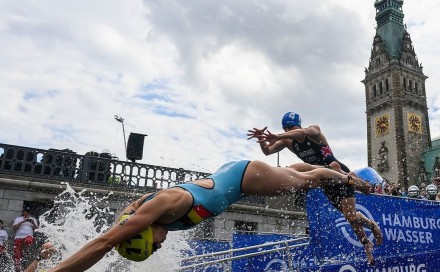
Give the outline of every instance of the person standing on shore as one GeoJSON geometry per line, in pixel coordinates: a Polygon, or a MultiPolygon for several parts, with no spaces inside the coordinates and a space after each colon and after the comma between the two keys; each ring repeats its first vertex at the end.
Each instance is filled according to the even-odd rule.
{"type": "Polygon", "coordinates": [[[13,257],[15,266],[18,271],[22,270],[22,260],[25,256],[27,249],[31,246],[34,241],[34,230],[38,228],[37,220],[31,216],[31,210],[29,206],[25,206],[22,212],[22,216],[15,219],[13,224],[13,228],[15,232],[13,252],[13,257]]]}

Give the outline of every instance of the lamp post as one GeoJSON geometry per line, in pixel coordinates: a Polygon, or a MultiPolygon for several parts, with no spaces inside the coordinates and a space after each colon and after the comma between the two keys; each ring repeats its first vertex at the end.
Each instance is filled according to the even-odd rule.
{"type": "Polygon", "coordinates": [[[114,115],[114,119],[121,123],[122,125],[123,130],[124,142],[125,152],[127,155],[127,145],[125,133],[124,120],[125,119],[120,116],[116,115],[114,115]]]}
{"type": "Polygon", "coordinates": [[[277,167],[280,167],[280,155],[278,151],[277,154],[277,167]]]}

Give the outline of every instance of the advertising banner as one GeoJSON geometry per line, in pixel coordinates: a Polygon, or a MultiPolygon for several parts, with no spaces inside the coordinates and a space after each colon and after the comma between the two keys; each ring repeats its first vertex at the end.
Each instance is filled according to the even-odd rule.
{"type": "MultiPolygon", "coordinates": [[[[355,207],[368,218],[377,222],[383,233],[384,239],[383,245],[374,247],[374,255],[386,257],[414,253],[433,251],[440,249],[440,203],[429,201],[379,195],[365,195],[356,193],[357,202],[355,207]]],[[[311,253],[316,255],[316,259],[326,262],[330,260],[350,260],[358,258],[365,258],[363,246],[358,240],[350,225],[340,212],[335,209],[327,200],[321,190],[317,189],[309,192],[307,196],[307,212],[309,216],[311,240],[309,248],[313,248],[311,253]]],[[[370,241],[374,237],[370,229],[365,229],[370,241]]]]}
{"type": "MultiPolygon", "coordinates": [[[[359,241],[350,225],[341,213],[332,206],[320,189],[308,191],[306,205],[309,218],[310,234],[309,246],[299,249],[267,254],[253,258],[247,258],[236,262],[233,271],[303,271],[368,272],[397,271],[413,272],[440,271],[438,261],[440,257],[440,203],[436,202],[380,195],[367,195],[356,193],[356,209],[370,219],[377,222],[383,233],[383,245],[374,247],[373,253],[376,261],[374,266],[368,265],[366,255],[363,246],[359,241]]],[[[256,235],[246,238],[239,236],[234,237],[234,249],[238,245],[243,246],[251,244],[264,243],[263,238],[271,241],[278,239],[276,236],[266,236],[262,238],[256,235]]],[[[375,243],[373,233],[367,227],[365,230],[369,239],[375,243]]]]}
{"type": "MultiPolygon", "coordinates": [[[[296,247],[295,244],[307,242],[303,241],[288,243],[295,248],[287,249],[285,241],[296,238],[289,235],[235,233],[233,237],[232,248],[236,249],[259,245],[255,248],[235,252],[228,257],[235,257],[246,255],[246,257],[194,271],[230,271],[251,272],[298,271],[310,272],[314,271],[353,272],[440,272],[440,202],[436,202],[380,195],[364,195],[356,192],[356,210],[378,224],[383,233],[383,243],[380,247],[375,245],[373,252],[376,262],[374,266],[368,265],[363,246],[359,241],[350,225],[341,213],[332,206],[320,188],[307,192],[306,208],[309,219],[310,234],[309,245],[296,247]],[[273,246],[273,242],[282,242],[273,246]]],[[[230,244],[220,245],[197,242],[194,254],[198,254],[228,249],[230,244]]],[[[372,231],[366,228],[367,237],[375,243],[372,231]]],[[[217,256],[223,258],[228,256],[217,256]]]]}
{"type": "Polygon", "coordinates": [[[382,257],[377,260],[374,266],[369,265],[364,261],[339,263],[335,264],[328,264],[321,266],[304,267],[293,271],[310,272],[314,272],[318,271],[323,272],[439,272],[440,268],[438,261],[440,257],[440,251],[436,251],[434,252],[427,252],[416,254],[397,256],[384,258],[382,257]]]}

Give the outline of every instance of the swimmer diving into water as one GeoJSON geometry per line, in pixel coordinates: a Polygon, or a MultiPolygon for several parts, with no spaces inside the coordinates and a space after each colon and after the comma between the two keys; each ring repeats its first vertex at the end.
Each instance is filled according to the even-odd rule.
{"type": "MultiPolygon", "coordinates": [[[[122,256],[135,261],[141,261],[146,259],[159,249],[166,238],[168,231],[189,229],[206,219],[220,214],[231,205],[246,196],[277,196],[290,194],[298,190],[307,190],[334,183],[349,184],[355,184],[363,189],[363,193],[369,193],[370,185],[364,182],[354,175],[341,173],[328,168],[315,168],[309,171],[300,172],[290,168],[274,167],[260,161],[252,161],[245,160],[225,164],[214,173],[206,178],[175,186],[145,195],[125,208],[119,217],[117,223],[101,236],[92,240],[71,256],[57,265],[51,272],[75,272],[87,270],[100,260],[104,255],[115,247],[122,256]]],[[[368,239],[364,231],[359,234],[362,239],[368,239]]],[[[369,261],[373,259],[371,251],[366,253],[369,261]]],[[[376,240],[383,239],[375,236],[376,240]]]]}

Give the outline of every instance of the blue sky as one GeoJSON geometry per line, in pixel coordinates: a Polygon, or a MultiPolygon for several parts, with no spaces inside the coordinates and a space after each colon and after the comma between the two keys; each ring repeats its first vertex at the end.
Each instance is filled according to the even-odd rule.
{"type": "MultiPolygon", "coordinates": [[[[0,108],[0,142],[39,148],[69,148],[80,154],[107,149],[125,159],[121,124],[114,120],[115,113],[125,118],[125,131],[147,134],[142,162],[203,171],[213,171],[224,162],[237,159],[258,159],[276,165],[276,155],[264,157],[255,141],[246,141],[246,131],[251,128],[268,126],[271,131],[280,132],[280,119],[286,111],[301,113],[304,125],[319,124],[328,138],[337,157],[353,169],[367,165],[367,151],[364,85],[360,82],[364,77],[364,69],[368,64],[376,24],[374,2],[365,0],[215,1],[157,1],[149,0],[117,1],[2,1],[0,13],[0,92],[3,104],[0,108]]],[[[426,82],[432,138],[440,136],[440,95],[440,57],[439,36],[435,28],[439,25],[440,4],[438,0],[406,0],[403,7],[406,23],[419,59],[428,78],[426,82]]],[[[298,162],[294,155],[284,150],[279,156],[282,166],[298,162]]]]}

